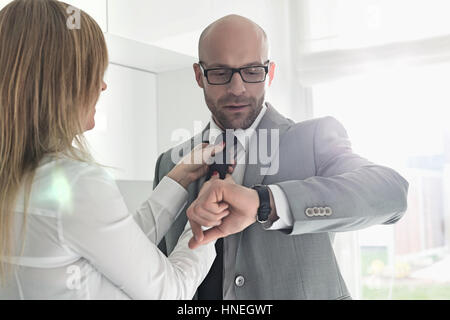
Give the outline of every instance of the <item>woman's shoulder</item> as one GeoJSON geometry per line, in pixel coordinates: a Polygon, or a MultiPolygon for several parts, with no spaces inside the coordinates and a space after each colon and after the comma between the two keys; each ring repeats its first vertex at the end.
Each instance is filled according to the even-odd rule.
{"type": "Polygon", "coordinates": [[[36,171],[33,181],[33,189],[40,192],[44,190],[60,195],[69,190],[71,194],[84,194],[88,189],[91,193],[97,191],[98,193],[105,189],[115,188],[116,184],[113,175],[103,166],[92,161],[84,161],[61,155],[45,157],[36,171]]]}
{"type": "Polygon", "coordinates": [[[101,178],[107,180],[114,180],[113,177],[107,169],[100,164],[90,160],[79,160],[66,155],[52,155],[44,158],[36,171],[35,179],[53,177],[65,178],[69,182],[74,183],[80,179],[91,178],[96,179],[101,178]]]}
{"type": "MultiPolygon", "coordinates": [[[[56,212],[72,202],[76,198],[82,198],[101,194],[106,189],[113,189],[115,186],[115,181],[111,174],[101,165],[88,161],[82,161],[63,155],[57,154],[55,155],[47,155],[42,160],[34,173],[29,202],[30,211],[37,211],[56,212]]],[[[25,192],[26,194],[25,184],[21,189],[18,196],[16,205],[18,210],[22,211],[26,202],[25,192]]]]}
{"type": "Polygon", "coordinates": [[[75,210],[87,203],[91,203],[101,202],[106,199],[117,197],[119,192],[114,178],[106,168],[99,164],[89,161],[82,161],[65,156],[57,156],[47,157],[42,162],[36,171],[33,181],[31,193],[31,204],[33,207],[49,209],[62,212],[75,210]]]}

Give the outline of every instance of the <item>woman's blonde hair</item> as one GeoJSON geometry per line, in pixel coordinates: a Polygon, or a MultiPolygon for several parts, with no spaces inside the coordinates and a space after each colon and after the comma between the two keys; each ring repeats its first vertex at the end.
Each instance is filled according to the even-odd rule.
{"type": "Polygon", "coordinates": [[[83,134],[86,117],[97,101],[108,62],[108,54],[102,30],[89,15],[65,3],[54,0],[15,0],[0,11],[0,260],[0,280],[4,280],[10,269],[7,259],[12,253],[13,244],[12,235],[15,203],[22,186],[25,191],[25,209],[27,205],[35,170],[45,155],[61,153],[80,161],[92,161],[83,134]]]}

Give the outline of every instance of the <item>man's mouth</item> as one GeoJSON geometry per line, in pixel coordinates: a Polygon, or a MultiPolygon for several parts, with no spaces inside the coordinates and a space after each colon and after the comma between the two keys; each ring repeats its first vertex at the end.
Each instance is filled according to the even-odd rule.
{"type": "Polygon", "coordinates": [[[227,109],[227,110],[234,111],[240,111],[244,109],[250,105],[246,104],[230,104],[232,105],[227,105],[223,107],[227,109]]]}

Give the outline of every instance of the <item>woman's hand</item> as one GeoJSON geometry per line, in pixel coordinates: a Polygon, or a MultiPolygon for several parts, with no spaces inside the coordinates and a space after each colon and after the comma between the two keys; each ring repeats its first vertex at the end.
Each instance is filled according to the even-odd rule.
{"type": "Polygon", "coordinates": [[[208,167],[212,162],[213,158],[215,154],[221,152],[226,144],[210,145],[206,143],[202,143],[195,147],[191,152],[181,159],[179,163],[169,172],[167,176],[176,181],[186,189],[191,182],[195,181],[206,174],[208,171],[208,167]]]}

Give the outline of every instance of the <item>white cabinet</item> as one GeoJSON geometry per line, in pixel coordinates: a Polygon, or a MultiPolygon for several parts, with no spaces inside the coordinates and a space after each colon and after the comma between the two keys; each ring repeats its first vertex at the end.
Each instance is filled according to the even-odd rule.
{"type": "Polygon", "coordinates": [[[117,179],[126,180],[153,180],[154,170],[157,157],[157,147],[156,76],[152,73],[136,70],[126,67],[110,64],[105,78],[108,88],[101,96],[97,105],[96,119],[96,127],[92,130],[85,133],[94,156],[101,164],[118,168],[111,171],[117,179]]]}
{"type": "Polygon", "coordinates": [[[110,61],[116,64],[149,71],[155,73],[159,73],[167,71],[177,70],[191,66],[197,60],[192,57],[187,56],[165,49],[115,35],[106,32],[105,37],[108,48],[110,61]]]}

